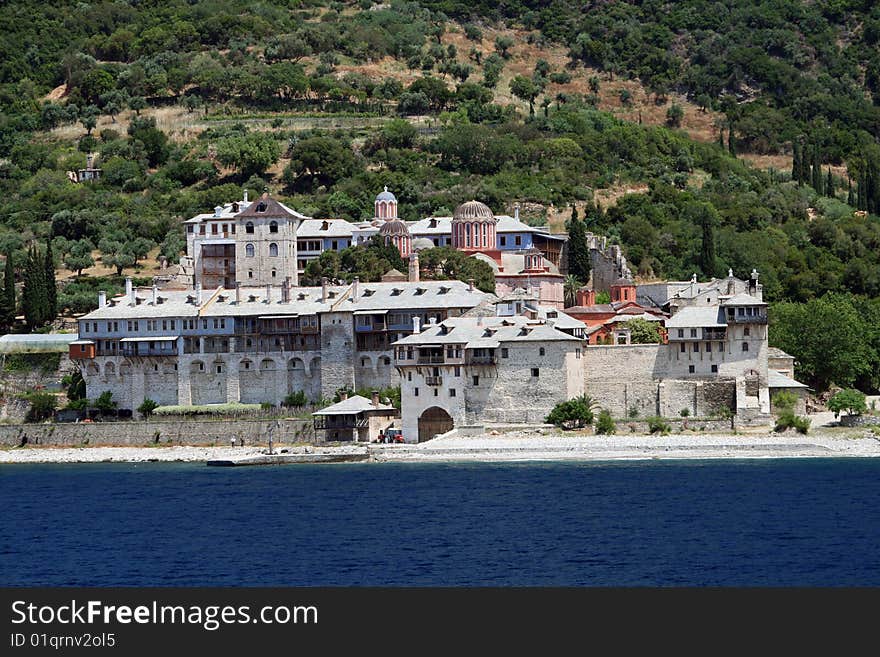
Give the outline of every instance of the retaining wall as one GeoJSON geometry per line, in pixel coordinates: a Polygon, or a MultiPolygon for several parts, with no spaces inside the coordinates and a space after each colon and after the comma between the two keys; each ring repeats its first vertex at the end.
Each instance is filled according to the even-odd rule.
{"type": "Polygon", "coordinates": [[[268,430],[273,429],[272,438],[274,443],[318,442],[310,420],[234,420],[219,421],[183,420],[179,421],[139,422],[59,423],[0,425],[0,446],[38,445],[51,446],[135,446],[160,445],[229,445],[233,437],[238,445],[243,438],[246,445],[268,444],[268,430]]]}

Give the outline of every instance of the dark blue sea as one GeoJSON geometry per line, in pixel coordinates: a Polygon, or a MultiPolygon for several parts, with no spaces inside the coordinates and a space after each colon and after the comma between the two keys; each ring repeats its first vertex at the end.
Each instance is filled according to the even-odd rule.
{"type": "Polygon", "coordinates": [[[640,586],[807,586],[880,585],[880,459],[785,459],[781,460],[512,464],[366,464],[213,468],[198,464],[0,465],[0,585],[237,585],[260,586],[346,585],[491,586],[529,585],[640,586]]]}

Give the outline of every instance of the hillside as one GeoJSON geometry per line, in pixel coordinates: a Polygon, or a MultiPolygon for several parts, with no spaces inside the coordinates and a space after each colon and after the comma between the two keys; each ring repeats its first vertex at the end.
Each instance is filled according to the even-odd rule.
{"type": "Polygon", "coordinates": [[[880,296],[880,156],[876,77],[880,15],[870,2],[700,2],[503,3],[417,2],[175,2],[158,3],[95,2],[52,6],[26,1],[0,6],[0,24],[6,37],[0,49],[0,251],[11,254],[20,281],[28,244],[52,240],[60,277],[76,282],[60,295],[67,311],[87,310],[97,277],[118,273],[155,274],[159,256],[175,261],[182,247],[180,220],[241,195],[244,186],[254,195],[267,187],[307,214],[356,220],[368,217],[375,192],[387,183],[399,196],[404,219],[449,212],[464,198],[479,197],[500,213],[522,203],[526,220],[563,230],[573,208],[591,229],[619,242],[642,278],[761,272],[769,300],[805,301],[839,289],[872,297],[880,296]],[[105,173],[100,183],[73,184],[66,173],[84,166],[89,152],[105,173]]]}

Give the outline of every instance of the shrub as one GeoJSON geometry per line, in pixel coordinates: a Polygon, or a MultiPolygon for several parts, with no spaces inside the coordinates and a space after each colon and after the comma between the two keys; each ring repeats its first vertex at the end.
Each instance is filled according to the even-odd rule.
{"type": "Polygon", "coordinates": [[[690,410],[687,408],[682,408],[680,411],[680,416],[684,418],[686,418],[690,416],[690,410]]]}
{"type": "Polygon", "coordinates": [[[177,405],[159,406],[154,410],[154,414],[161,416],[184,415],[221,415],[255,411],[260,409],[260,404],[227,403],[225,404],[201,405],[177,405]]]}
{"type": "Polygon", "coordinates": [[[288,407],[299,408],[305,406],[307,403],[307,399],[304,391],[301,390],[287,395],[282,402],[282,406],[288,407]]]}
{"type": "Polygon", "coordinates": [[[102,412],[110,412],[116,409],[117,405],[117,402],[112,400],[112,391],[104,391],[92,402],[92,406],[102,412]]]}
{"type": "Polygon", "coordinates": [[[834,412],[835,417],[839,417],[840,411],[846,411],[848,415],[860,415],[867,410],[866,399],[865,394],[855,389],[845,389],[838,392],[829,400],[827,405],[830,410],[834,412]]]}
{"type": "Polygon", "coordinates": [[[649,431],[652,434],[656,433],[667,434],[670,432],[671,428],[669,424],[661,417],[658,416],[648,417],[647,419],[649,431]]]}
{"type": "Polygon", "coordinates": [[[57,403],[57,399],[55,395],[47,392],[31,392],[24,397],[29,401],[31,405],[26,414],[25,419],[26,422],[40,422],[51,417],[56,409],[57,403]]]}
{"type": "Polygon", "coordinates": [[[639,412],[637,407],[634,406],[629,408],[628,413],[628,418],[631,419],[635,419],[639,416],[639,412]]]}
{"type": "Polygon", "coordinates": [[[772,399],[774,409],[780,412],[789,411],[793,411],[794,408],[797,402],[797,397],[793,392],[784,390],[775,395],[772,399]]]}
{"type": "Polygon", "coordinates": [[[159,405],[156,401],[148,398],[145,398],[137,409],[139,413],[146,417],[149,417],[159,405]]]}
{"type": "Polygon", "coordinates": [[[564,429],[569,429],[582,428],[591,424],[594,418],[593,410],[595,406],[595,402],[585,395],[580,397],[560,403],[555,406],[547,417],[545,421],[558,427],[564,429]]]}
{"type": "Polygon", "coordinates": [[[89,400],[86,398],[80,398],[69,401],[65,408],[65,409],[70,410],[85,410],[88,408],[89,400]]]}
{"type": "Polygon", "coordinates": [[[598,416],[596,427],[596,433],[608,435],[616,433],[616,426],[611,414],[607,409],[603,409],[598,416]]]}
{"type": "Polygon", "coordinates": [[[775,429],[778,432],[783,432],[789,428],[793,428],[801,434],[806,434],[811,424],[811,419],[804,417],[796,416],[792,410],[789,409],[782,412],[777,419],[775,429]]]}
{"type": "Polygon", "coordinates": [[[274,408],[274,404],[272,402],[264,401],[265,402],[261,402],[259,406],[261,410],[269,410],[273,408],[274,408]]]}

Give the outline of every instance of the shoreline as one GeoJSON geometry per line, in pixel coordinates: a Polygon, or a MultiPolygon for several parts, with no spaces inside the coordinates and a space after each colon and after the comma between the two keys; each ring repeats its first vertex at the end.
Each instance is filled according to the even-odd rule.
{"type": "MultiPolygon", "coordinates": [[[[293,462],[309,457],[363,455],[365,463],[437,463],[450,462],[487,463],[510,462],[677,460],[717,460],[791,458],[880,457],[880,438],[868,433],[799,435],[771,434],[749,435],[712,434],[626,435],[599,436],[593,435],[544,435],[521,432],[507,435],[439,438],[420,444],[385,445],[371,444],[350,444],[294,446],[276,445],[273,453],[282,456],[277,464],[284,464],[284,454],[293,462]]],[[[0,464],[194,462],[252,460],[266,453],[266,446],[231,447],[187,446],[153,447],[31,447],[0,449],[0,464]]]]}

